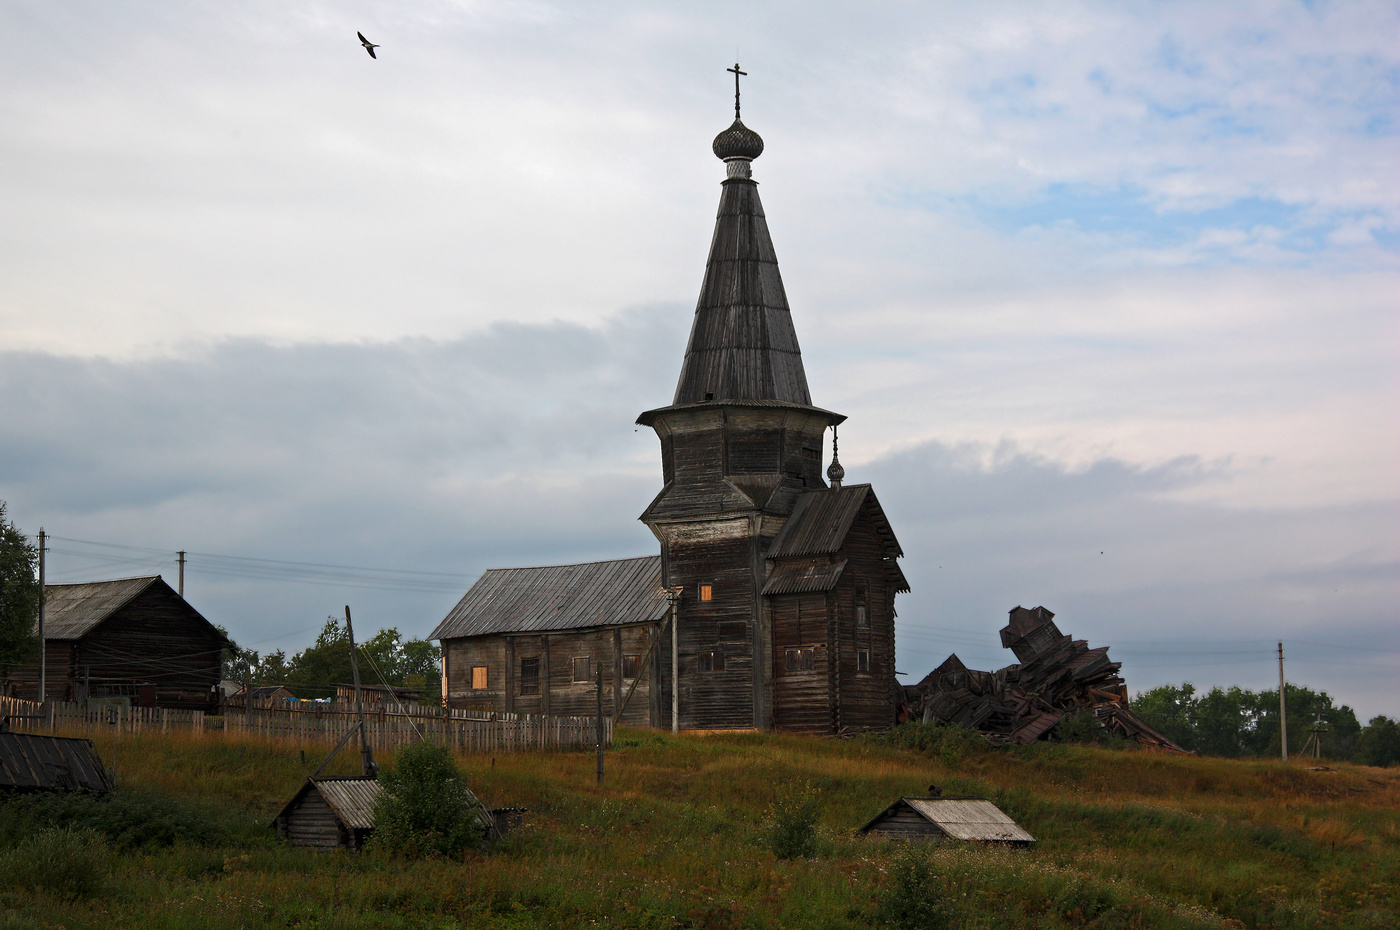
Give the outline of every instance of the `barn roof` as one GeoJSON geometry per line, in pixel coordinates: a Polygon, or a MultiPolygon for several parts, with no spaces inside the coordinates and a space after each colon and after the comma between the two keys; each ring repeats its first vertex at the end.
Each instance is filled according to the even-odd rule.
{"type": "Polygon", "coordinates": [[[966,840],[1035,843],[1034,838],[989,800],[980,798],[917,798],[905,797],[897,801],[859,829],[859,833],[868,833],[891,815],[902,809],[910,809],[939,830],[952,838],[966,840]]]}
{"type": "Polygon", "coordinates": [[[0,729],[0,788],[109,791],[112,787],[91,740],[9,732],[0,729]]]}
{"type": "Polygon", "coordinates": [[[81,639],[127,604],[154,587],[163,588],[169,597],[179,600],[190,612],[221,637],[227,638],[157,575],[94,582],[44,585],[45,639],[63,641],[81,639]]]}
{"type": "Polygon", "coordinates": [[[161,576],[153,575],[97,582],[45,585],[45,638],[53,640],[73,640],[80,639],[115,612],[159,580],[161,576]]]}
{"type": "Polygon", "coordinates": [[[670,606],[661,578],[660,555],[579,564],[487,570],[428,637],[437,640],[502,633],[539,632],[630,624],[660,620],[670,606]]]}

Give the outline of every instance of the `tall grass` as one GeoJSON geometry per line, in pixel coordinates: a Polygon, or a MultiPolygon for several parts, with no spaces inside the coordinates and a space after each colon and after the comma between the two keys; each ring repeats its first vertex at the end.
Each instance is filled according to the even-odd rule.
{"type": "MultiPolygon", "coordinates": [[[[91,830],[103,855],[99,891],[71,893],[54,886],[0,880],[0,927],[321,927],[532,927],[859,928],[897,926],[905,913],[958,928],[1075,927],[1393,927],[1400,912],[1400,771],[1336,765],[1334,770],[1068,746],[996,750],[966,735],[902,730],[889,738],[841,741],[763,734],[693,736],[624,730],[607,759],[605,784],[597,785],[590,752],[457,757],[473,789],[490,805],[528,807],[526,826],[490,852],[412,862],[386,853],[319,854],[275,843],[265,826],[321,758],[292,744],[237,744],[145,736],[119,746],[119,792],[108,801],[0,800],[0,857],[16,856],[45,829],[91,830]],[[952,793],[991,796],[1040,841],[1020,852],[965,845],[914,851],[850,834],[899,796],[922,795],[931,781],[952,793]],[[816,815],[804,854],[780,857],[773,848],[773,811],[810,785],[816,815]],[[122,825],[141,809],[166,826],[143,840],[122,825]]],[[[355,752],[333,767],[355,772],[355,752]]]]}

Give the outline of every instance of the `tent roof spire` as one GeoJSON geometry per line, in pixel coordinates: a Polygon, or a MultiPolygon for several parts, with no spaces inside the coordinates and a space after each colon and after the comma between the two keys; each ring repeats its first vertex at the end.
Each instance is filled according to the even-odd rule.
{"type": "MultiPolygon", "coordinates": [[[[810,406],[811,400],[795,332],[765,216],[750,166],[765,148],[762,138],[737,119],[714,139],[712,149],[726,166],[716,225],[692,329],[673,404],[734,401],[765,401],[810,406]]],[[[741,73],[735,65],[736,82],[741,73]]]]}

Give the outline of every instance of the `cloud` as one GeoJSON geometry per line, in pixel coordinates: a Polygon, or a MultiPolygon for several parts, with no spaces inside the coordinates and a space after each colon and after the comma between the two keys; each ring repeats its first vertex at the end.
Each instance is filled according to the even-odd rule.
{"type": "MultiPolygon", "coordinates": [[[[182,357],[119,361],[23,353],[0,355],[0,494],[23,529],[57,534],[51,578],[73,580],[172,570],[174,549],[190,550],[188,589],[195,604],[247,643],[300,649],[298,635],[350,600],[366,624],[424,636],[484,568],[617,557],[653,551],[656,543],[636,518],[660,486],[656,437],[632,424],[637,412],[669,399],[689,313],[675,306],[638,309],[593,328],[569,324],[503,325],[453,341],[278,346],[246,340],[210,345],[182,357]],[[208,554],[451,573],[393,589],[374,587],[370,572],[330,579],[312,569],[237,565],[208,554]],[[74,538],[140,548],[112,550],[73,542],[74,538]]],[[[1244,508],[1190,498],[1196,489],[1241,479],[1238,465],[1191,455],[1149,465],[1103,455],[1073,466],[1018,445],[930,442],[848,461],[850,481],[873,481],[907,553],[904,567],[915,589],[900,605],[900,671],[920,676],[952,650],[982,667],[1006,664],[994,636],[1010,606],[1043,603],[1061,615],[1067,631],[1116,648],[1134,688],[1184,678],[1257,684],[1270,674],[1267,654],[1219,668],[1219,640],[1248,641],[1257,653],[1276,638],[1326,641],[1344,650],[1311,650],[1326,661],[1355,661],[1365,647],[1400,651],[1388,618],[1400,577],[1396,501],[1244,508]],[[1150,641],[1179,642],[1182,661],[1162,663],[1150,641]]],[[[1384,710],[1388,677],[1322,664],[1304,678],[1363,707],[1384,710]]]]}

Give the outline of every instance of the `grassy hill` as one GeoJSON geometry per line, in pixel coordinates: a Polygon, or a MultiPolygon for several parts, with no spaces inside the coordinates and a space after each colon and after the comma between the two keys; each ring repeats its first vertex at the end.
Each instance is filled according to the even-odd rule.
{"type": "MultiPolygon", "coordinates": [[[[373,853],[321,855],[280,845],[265,827],[320,759],[291,746],[149,737],[122,740],[115,749],[121,789],[110,801],[38,796],[0,801],[0,930],[43,927],[216,928],[696,927],[1130,927],[1391,928],[1400,923],[1400,771],[1330,763],[1239,761],[1047,744],[994,751],[968,733],[904,728],[893,736],[845,741],[753,734],[685,736],[622,730],[599,788],[591,753],[461,758],[476,792],[492,805],[528,807],[526,827],[488,855],[453,861],[408,862],[373,853]],[[922,796],[931,781],[953,794],[990,796],[1040,841],[1028,852],[948,845],[928,852],[852,837],[850,832],[901,795],[922,796]],[[806,792],[816,799],[820,813],[815,854],[783,861],[771,852],[771,811],[806,792]]],[[[110,741],[97,747],[111,761],[110,741]]]]}

